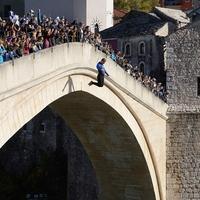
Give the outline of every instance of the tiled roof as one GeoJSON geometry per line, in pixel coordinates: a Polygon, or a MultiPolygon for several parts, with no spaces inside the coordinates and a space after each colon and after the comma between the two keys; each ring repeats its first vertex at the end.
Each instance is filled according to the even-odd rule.
{"type": "Polygon", "coordinates": [[[183,12],[179,10],[170,9],[166,8],[156,7],[152,13],[147,13],[140,11],[133,10],[123,17],[121,22],[112,27],[101,32],[103,38],[117,38],[135,36],[141,35],[154,34],[168,22],[169,26],[169,33],[171,33],[177,28],[183,27],[183,26],[187,25],[190,21],[186,14],[183,12]]]}
{"type": "Polygon", "coordinates": [[[127,14],[122,20],[119,24],[117,24],[114,26],[101,32],[103,38],[116,38],[133,36],[149,34],[153,34],[165,24],[166,22],[163,21],[158,17],[151,14],[139,11],[133,10],[127,14]]]}

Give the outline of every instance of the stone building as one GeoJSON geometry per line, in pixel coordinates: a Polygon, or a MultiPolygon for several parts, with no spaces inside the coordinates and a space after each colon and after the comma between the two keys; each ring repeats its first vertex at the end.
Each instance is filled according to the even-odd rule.
{"type": "Polygon", "coordinates": [[[111,44],[115,50],[119,50],[123,52],[128,59],[131,60],[132,65],[136,65],[146,74],[153,76],[162,81],[164,74],[164,61],[163,52],[164,38],[176,30],[176,29],[189,23],[189,19],[187,17],[182,11],[162,8],[156,7],[152,13],[147,13],[139,11],[133,10],[125,16],[121,22],[112,27],[101,32],[103,39],[111,44]]]}
{"type": "Polygon", "coordinates": [[[167,199],[180,200],[200,200],[200,122],[200,22],[197,22],[184,28],[169,36],[167,40],[166,61],[167,89],[169,93],[168,100],[169,107],[168,111],[167,140],[167,199]]]}
{"type": "Polygon", "coordinates": [[[94,26],[97,22],[101,30],[113,26],[113,0],[100,0],[102,1],[94,0],[56,0],[58,1],[52,0],[15,0],[0,0],[0,16],[4,17],[8,17],[9,10],[13,10],[17,14],[22,16],[28,11],[32,9],[36,11],[40,8],[42,13],[48,16],[54,17],[61,16],[66,16],[70,20],[75,20],[80,21],[90,26],[94,26]]]}

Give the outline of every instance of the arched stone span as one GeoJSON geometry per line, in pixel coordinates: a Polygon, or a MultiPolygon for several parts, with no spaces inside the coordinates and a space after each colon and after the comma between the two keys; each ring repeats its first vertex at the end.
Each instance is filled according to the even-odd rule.
{"type": "Polygon", "coordinates": [[[106,81],[106,84],[104,88],[89,87],[88,83],[91,79],[96,77],[96,72],[94,69],[95,64],[101,57],[106,56],[95,50],[90,45],[70,44],[68,47],[64,45],[43,51],[33,55],[15,61],[14,66],[7,62],[0,70],[2,81],[0,88],[0,128],[1,146],[20,128],[35,115],[48,105],[62,97],[74,91],[83,91],[88,93],[103,101],[111,107],[123,118],[127,125],[134,134],[137,141],[141,149],[147,164],[150,174],[156,199],[165,199],[165,139],[166,117],[165,113],[167,106],[147,90],[130,77],[114,63],[108,59],[108,70],[111,74],[111,78],[106,81]]]}

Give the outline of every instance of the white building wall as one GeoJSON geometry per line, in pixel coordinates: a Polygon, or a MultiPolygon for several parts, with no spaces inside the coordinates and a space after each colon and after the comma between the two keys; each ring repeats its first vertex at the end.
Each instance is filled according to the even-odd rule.
{"type": "Polygon", "coordinates": [[[93,25],[97,22],[100,26],[100,30],[102,30],[110,27],[113,26],[113,0],[87,0],[87,24],[91,26],[95,26],[93,25]]]}
{"type": "Polygon", "coordinates": [[[114,4],[113,0],[105,0],[107,1],[106,16],[106,22],[107,20],[106,24],[106,28],[112,27],[114,22],[113,23],[114,9],[114,4]]]}

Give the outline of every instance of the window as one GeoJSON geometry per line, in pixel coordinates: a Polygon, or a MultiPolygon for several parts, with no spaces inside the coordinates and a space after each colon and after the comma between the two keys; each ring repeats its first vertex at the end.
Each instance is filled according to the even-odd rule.
{"type": "Polygon", "coordinates": [[[152,56],[153,50],[153,43],[151,39],[150,44],[150,56],[152,56]]]}
{"type": "Polygon", "coordinates": [[[4,5],[4,17],[9,17],[9,13],[11,10],[11,5],[4,5]]]}
{"type": "Polygon", "coordinates": [[[144,73],[145,68],[145,64],[142,60],[139,64],[139,67],[140,71],[144,73]]]}
{"type": "Polygon", "coordinates": [[[126,43],[125,46],[125,55],[127,56],[131,56],[131,44],[130,43],[126,43]]]}
{"type": "Polygon", "coordinates": [[[141,42],[140,42],[138,46],[139,54],[140,55],[145,55],[145,49],[146,51],[145,46],[145,42],[143,41],[141,42]]]}
{"type": "Polygon", "coordinates": [[[197,77],[197,95],[200,96],[200,77],[197,77]]]}

